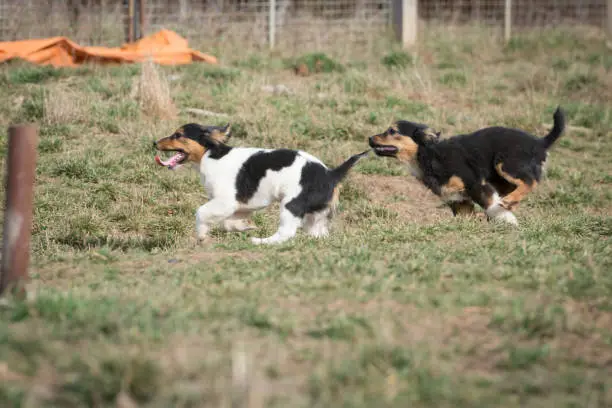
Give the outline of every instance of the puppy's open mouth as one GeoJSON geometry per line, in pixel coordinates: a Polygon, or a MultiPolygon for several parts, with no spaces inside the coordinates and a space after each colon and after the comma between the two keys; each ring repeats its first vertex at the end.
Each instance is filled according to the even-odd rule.
{"type": "Polygon", "coordinates": [[[181,166],[187,158],[187,154],[185,152],[176,150],[178,151],[162,151],[173,155],[165,160],[164,160],[158,155],[155,156],[155,160],[158,164],[167,168],[173,170],[181,166]]]}
{"type": "Polygon", "coordinates": [[[382,156],[395,156],[398,151],[398,148],[394,146],[376,145],[372,145],[372,147],[377,155],[382,156]]]}

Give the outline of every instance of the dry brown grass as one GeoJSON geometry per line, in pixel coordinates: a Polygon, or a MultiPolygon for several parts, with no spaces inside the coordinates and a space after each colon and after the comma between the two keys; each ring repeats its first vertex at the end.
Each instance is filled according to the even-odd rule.
{"type": "Polygon", "coordinates": [[[76,91],[65,85],[50,86],[45,92],[43,109],[44,115],[43,121],[47,125],[54,125],[75,122],[82,122],[87,116],[90,102],[86,93],[76,91]]]}
{"type": "Polygon", "coordinates": [[[170,95],[170,88],[166,78],[152,60],[148,60],[141,65],[141,74],[134,87],[133,94],[137,100],[142,111],[145,115],[162,119],[174,119],[177,115],[177,110],[170,95]]]}

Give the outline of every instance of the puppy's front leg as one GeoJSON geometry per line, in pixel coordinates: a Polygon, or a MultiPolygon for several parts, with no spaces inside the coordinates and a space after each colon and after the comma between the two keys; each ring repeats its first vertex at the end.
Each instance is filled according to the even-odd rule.
{"type": "Polygon", "coordinates": [[[233,215],[236,209],[235,203],[230,203],[226,200],[218,199],[214,199],[198,208],[196,212],[196,233],[198,240],[206,240],[211,227],[220,222],[233,215]]]}

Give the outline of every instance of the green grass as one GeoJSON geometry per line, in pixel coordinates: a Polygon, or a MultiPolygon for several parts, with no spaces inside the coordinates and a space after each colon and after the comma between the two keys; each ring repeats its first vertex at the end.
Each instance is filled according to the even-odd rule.
{"type": "Polygon", "coordinates": [[[201,108],[229,116],[202,118],[181,111],[176,119],[160,120],[144,115],[131,91],[141,72],[138,66],[60,70],[17,64],[0,67],[0,165],[6,166],[6,130],[10,123],[33,120],[40,124],[29,299],[10,299],[0,304],[0,406],[131,406],[170,407],[246,405],[280,407],[441,407],[608,406],[612,404],[612,259],[611,126],[609,54],[603,38],[579,31],[554,29],[538,36],[525,32],[503,47],[484,29],[468,28],[454,35],[434,26],[411,53],[391,52],[393,45],[357,54],[354,60],[331,51],[292,58],[281,53],[221,54],[221,66],[196,65],[160,68],[178,108],[201,108]],[[249,238],[273,233],[278,225],[276,208],[260,212],[253,217],[258,229],[243,234],[213,230],[214,243],[196,247],[192,241],[195,209],[207,200],[197,174],[186,168],[173,172],[155,165],[151,141],[167,135],[182,123],[233,124],[232,145],[303,148],[333,166],[365,148],[367,137],[382,131],[396,119],[418,120],[442,131],[445,137],[490,125],[516,126],[539,135],[547,134],[557,104],[565,107],[570,128],[551,152],[545,179],[518,209],[519,229],[454,217],[396,162],[371,156],[361,161],[342,185],[339,215],[327,240],[314,240],[302,235],[278,247],[253,247],[249,238]],[[284,84],[291,92],[277,96],[261,90],[268,84],[284,84]],[[292,68],[304,63],[314,75],[297,77],[292,68]]]}
{"type": "Polygon", "coordinates": [[[386,55],[381,59],[381,63],[388,68],[405,68],[413,63],[413,59],[412,55],[406,52],[402,51],[395,51],[386,55]]]}

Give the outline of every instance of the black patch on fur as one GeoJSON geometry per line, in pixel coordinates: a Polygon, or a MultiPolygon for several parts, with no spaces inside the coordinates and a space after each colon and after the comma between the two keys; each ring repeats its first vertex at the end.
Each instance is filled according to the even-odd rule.
{"type": "Polygon", "coordinates": [[[229,153],[232,149],[233,148],[229,146],[224,144],[219,144],[214,147],[209,149],[208,151],[210,152],[208,157],[212,159],[220,159],[229,153]]]}
{"type": "Polygon", "coordinates": [[[424,124],[402,120],[398,120],[396,123],[399,133],[403,135],[411,136],[418,130],[424,130],[428,128],[428,126],[424,124]]]}
{"type": "Polygon", "coordinates": [[[336,168],[330,170],[319,163],[313,162],[306,163],[302,170],[300,181],[300,185],[302,189],[299,195],[289,202],[286,207],[294,216],[302,218],[307,214],[317,212],[326,208],[329,204],[333,197],[333,190],[341,180],[342,181],[349,171],[359,160],[367,155],[370,150],[352,156],[336,168]]]}
{"type": "Polygon", "coordinates": [[[252,198],[259,187],[260,182],[265,177],[267,170],[278,171],[293,164],[298,154],[296,150],[282,149],[279,149],[268,152],[262,151],[254,154],[245,161],[242,166],[237,175],[236,182],[236,199],[240,202],[246,203],[252,198]]]}
{"type": "Polygon", "coordinates": [[[418,144],[424,144],[430,141],[435,140],[437,141],[440,137],[441,132],[438,132],[428,126],[424,124],[402,120],[398,120],[396,124],[398,131],[401,135],[411,136],[414,141],[418,144]]]}
{"type": "Polygon", "coordinates": [[[334,188],[336,184],[331,176],[330,171],[320,164],[315,162],[308,162],[302,169],[300,184],[302,189],[299,195],[286,204],[286,208],[296,217],[303,218],[306,214],[316,212],[324,209],[328,204],[332,198],[334,188]]]}

